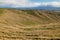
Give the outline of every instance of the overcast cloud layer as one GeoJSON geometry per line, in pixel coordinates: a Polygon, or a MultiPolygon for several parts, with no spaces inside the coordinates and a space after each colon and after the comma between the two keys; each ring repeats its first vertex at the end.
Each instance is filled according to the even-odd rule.
{"type": "Polygon", "coordinates": [[[48,6],[49,5],[55,7],[60,7],[60,1],[58,0],[42,0],[44,1],[40,0],[0,0],[0,6],[5,6],[18,7],[31,7],[44,6],[48,6]]]}

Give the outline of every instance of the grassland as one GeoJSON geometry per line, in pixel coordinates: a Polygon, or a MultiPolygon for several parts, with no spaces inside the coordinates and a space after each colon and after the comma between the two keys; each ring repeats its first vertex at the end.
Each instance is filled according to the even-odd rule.
{"type": "Polygon", "coordinates": [[[23,10],[9,9],[0,9],[0,16],[1,14],[0,19],[0,40],[42,40],[40,39],[45,40],[52,40],[52,39],[56,40],[60,40],[60,12],[54,11],[49,11],[45,10],[47,11],[43,10],[23,10]]]}

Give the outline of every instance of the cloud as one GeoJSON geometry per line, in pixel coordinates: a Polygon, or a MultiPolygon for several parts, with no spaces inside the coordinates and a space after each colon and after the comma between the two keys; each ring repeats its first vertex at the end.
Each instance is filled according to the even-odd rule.
{"type": "Polygon", "coordinates": [[[60,7],[60,2],[52,1],[54,2],[45,2],[41,3],[41,5],[46,6],[50,5],[51,6],[56,7],[60,7]]]}
{"type": "Polygon", "coordinates": [[[32,2],[28,0],[0,0],[0,6],[8,6],[6,5],[10,6],[9,5],[12,7],[31,7],[44,6],[48,6],[48,5],[56,7],[60,7],[60,2],[56,1],[48,2],[32,2]]]}
{"type": "Polygon", "coordinates": [[[0,3],[0,5],[7,5],[8,4],[12,6],[13,7],[31,7],[38,6],[40,4],[36,3],[29,2],[29,0],[1,0],[0,3]]]}

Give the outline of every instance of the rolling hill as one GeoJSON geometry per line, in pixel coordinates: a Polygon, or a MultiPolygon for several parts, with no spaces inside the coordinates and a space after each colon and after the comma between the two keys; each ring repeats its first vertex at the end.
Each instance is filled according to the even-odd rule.
{"type": "Polygon", "coordinates": [[[48,40],[49,39],[54,39],[52,38],[56,39],[59,39],[60,37],[60,11],[48,10],[22,10],[12,9],[8,9],[0,8],[0,39],[3,40],[18,40],[16,39],[21,40],[41,40],[39,39],[44,38],[42,40],[45,38],[48,40]]]}

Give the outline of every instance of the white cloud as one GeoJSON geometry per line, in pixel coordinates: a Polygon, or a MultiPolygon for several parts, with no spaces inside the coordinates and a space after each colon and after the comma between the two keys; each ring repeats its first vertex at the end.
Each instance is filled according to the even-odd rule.
{"type": "Polygon", "coordinates": [[[60,2],[52,2],[49,4],[55,7],[60,7],[60,2]]]}
{"type": "Polygon", "coordinates": [[[51,2],[38,2],[40,3],[36,2],[29,2],[29,0],[0,0],[0,6],[7,5],[7,4],[12,6],[13,7],[30,7],[43,6],[48,6],[48,5],[56,7],[60,7],[60,2],[55,1],[51,2]]]}
{"type": "Polygon", "coordinates": [[[14,7],[32,7],[40,5],[37,3],[32,3],[27,0],[1,0],[0,3],[3,3],[1,4],[0,5],[4,5],[9,4],[10,6],[10,4],[14,7]]]}
{"type": "Polygon", "coordinates": [[[54,2],[56,1],[52,2],[45,2],[41,3],[41,5],[46,6],[51,5],[49,6],[60,7],[60,2],[54,2]]]}

